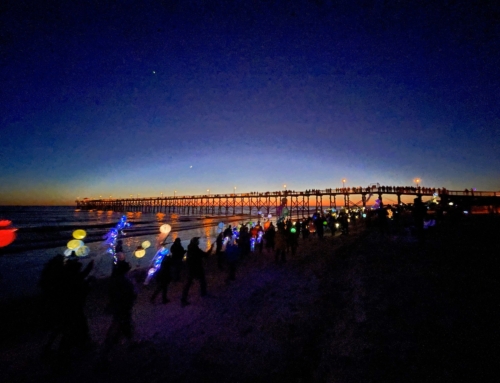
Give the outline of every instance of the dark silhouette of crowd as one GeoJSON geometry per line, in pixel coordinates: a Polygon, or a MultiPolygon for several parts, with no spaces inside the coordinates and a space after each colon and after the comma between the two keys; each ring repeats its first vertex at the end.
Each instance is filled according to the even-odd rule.
{"type": "MultiPolygon", "coordinates": [[[[200,248],[200,237],[193,237],[186,249],[182,246],[180,237],[175,239],[154,278],[156,284],[149,299],[153,305],[160,294],[162,305],[171,302],[168,296],[169,286],[174,282],[184,283],[180,300],[182,308],[190,305],[189,294],[193,283],[199,284],[199,293],[201,297],[209,296],[204,261],[213,253],[214,245],[218,271],[225,274],[225,283],[230,284],[237,279],[239,263],[247,257],[267,257],[279,268],[296,257],[301,248],[306,249],[311,240],[325,241],[325,237],[349,236],[352,228],[360,225],[377,226],[382,237],[395,233],[403,217],[411,217],[416,235],[421,240],[424,236],[424,228],[428,214],[426,206],[418,196],[412,205],[384,205],[380,202],[371,209],[351,208],[332,209],[316,212],[310,216],[293,220],[289,217],[279,218],[275,224],[267,219],[262,222],[242,224],[237,228],[230,225],[225,228],[221,225],[216,240],[206,251],[200,248]]],[[[92,345],[84,309],[91,279],[89,275],[95,263],[91,260],[84,269],[76,254],[69,257],[59,255],[50,260],[43,269],[39,283],[43,298],[46,322],[50,323],[47,341],[44,347],[44,354],[52,352],[57,339],[61,338],[55,351],[61,359],[67,358],[73,349],[84,350],[92,345]]],[[[128,275],[131,268],[123,254],[118,253],[109,282],[109,303],[107,309],[112,319],[104,341],[103,356],[105,360],[112,347],[123,338],[133,344],[134,326],[132,319],[132,310],[137,297],[136,286],[128,275]]]]}

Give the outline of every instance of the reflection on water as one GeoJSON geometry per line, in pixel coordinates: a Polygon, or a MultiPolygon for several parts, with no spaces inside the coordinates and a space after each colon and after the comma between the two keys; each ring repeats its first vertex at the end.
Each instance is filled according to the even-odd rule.
{"type": "MultiPolygon", "coordinates": [[[[125,213],[111,213],[100,211],[75,211],[71,208],[51,207],[24,207],[14,209],[5,209],[2,214],[19,228],[18,237],[14,244],[15,250],[0,257],[0,299],[18,296],[22,294],[32,295],[39,292],[36,284],[44,264],[57,254],[62,254],[66,248],[66,244],[75,229],[83,229],[88,233],[84,244],[90,248],[90,256],[82,260],[84,266],[92,259],[96,262],[92,275],[98,278],[108,277],[111,273],[112,259],[107,252],[103,237],[125,213]]],[[[125,256],[132,266],[148,267],[157,250],[157,241],[160,235],[160,225],[167,223],[173,228],[166,240],[168,249],[177,237],[186,249],[192,237],[200,237],[200,248],[207,251],[215,241],[219,221],[224,223],[224,227],[237,225],[249,221],[248,217],[214,217],[167,215],[160,218],[154,213],[146,213],[140,214],[132,213],[132,227],[124,231],[125,235],[121,237],[125,256]],[[146,239],[154,245],[146,250],[146,254],[139,262],[133,253],[146,239]]]]}

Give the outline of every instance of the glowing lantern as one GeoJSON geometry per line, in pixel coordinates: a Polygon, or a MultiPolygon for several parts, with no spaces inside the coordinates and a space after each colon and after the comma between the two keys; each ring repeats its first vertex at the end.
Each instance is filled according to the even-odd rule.
{"type": "Polygon", "coordinates": [[[268,219],[271,219],[272,218],[272,214],[268,214],[268,219]]]}
{"type": "Polygon", "coordinates": [[[296,228],[294,227],[293,226],[290,230],[291,233],[296,233],[296,228]]]}
{"type": "Polygon", "coordinates": [[[79,257],[84,257],[89,255],[90,251],[90,249],[86,246],[80,246],[76,251],[76,255],[79,257]]]}
{"type": "Polygon", "coordinates": [[[147,241],[142,242],[142,244],[141,245],[143,249],[146,249],[150,247],[151,246],[151,242],[146,240],[147,241]]]}
{"type": "Polygon", "coordinates": [[[327,221],[323,221],[323,225],[326,226],[327,226],[327,221]]]}
{"type": "Polygon", "coordinates": [[[0,247],[4,247],[9,245],[10,244],[14,241],[16,237],[16,233],[14,232],[18,229],[6,227],[12,224],[10,220],[0,220],[0,247]]]}
{"type": "Polygon", "coordinates": [[[164,234],[168,234],[171,230],[171,226],[167,224],[165,224],[160,227],[160,232],[164,234]]]}
{"type": "Polygon", "coordinates": [[[73,251],[74,250],[72,250],[68,248],[64,251],[64,255],[67,257],[71,256],[71,255],[73,251]]]}
{"type": "Polygon", "coordinates": [[[78,239],[76,240],[81,240],[85,238],[86,237],[86,233],[85,230],[80,229],[73,231],[73,238],[78,239]]]}
{"type": "Polygon", "coordinates": [[[137,258],[141,258],[145,256],[146,252],[146,250],[140,247],[138,247],[134,254],[137,258]]]}
{"type": "Polygon", "coordinates": [[[68,249],[75,250],[79,248],[81,246],[83,246],[83,241],[76,239],[72,239],[74,240],[70,240],[67,244],[68,249]]]}
{"type": "Polygon", "coordinates": [[[10,244],[14,241],[16,237],[16,233],[14,232],[18,229],[1,229],[0,232],[0,247],[4,247],[10,244]]]}

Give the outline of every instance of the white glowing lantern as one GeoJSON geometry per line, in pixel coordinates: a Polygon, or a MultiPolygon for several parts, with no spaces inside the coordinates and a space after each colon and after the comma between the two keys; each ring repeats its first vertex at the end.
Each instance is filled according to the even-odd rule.
{"type": "Polygon", "coordinates": [[[171,226],[167,224],[165,224],[160,227],[160,232],[163,234],[169,234],[169,233],[171,230],[171,226]]]}
{"type": "Polygon", "coordinates": [[[64,255],[68,257],[71,256],[71,255],[73,251],[74,250],[72,250],[68,248],[64,251],[64,255]]]}
{"type": "Polygon", "coordinates": [[[150,247],[151,246],[151,242],[147,240],[143,242],[142,243],[141,245],[143,249],[146,249],[150,247]]]}
{"type": "Polygon", "coordinates": [[[80,246],[76,251],[76,255],[80,257],[85,257],[89,255],[90,251],[89,247],[85,246],[80,246]]]}

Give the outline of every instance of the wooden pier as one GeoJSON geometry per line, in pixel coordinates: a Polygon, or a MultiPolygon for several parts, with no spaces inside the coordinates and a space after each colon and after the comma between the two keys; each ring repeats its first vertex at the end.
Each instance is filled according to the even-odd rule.
{"type": "Polygon", "coordinates": [[[377,186],[366,187],[342,188],[319,190],[313,189],[299,192],[295,191],[256,192],[232,194],[197,195],[112,199],[86,199],[76,201],[76,209],[87,210],[96,210],[126,212],[174,213],[186,215],[192,215],[196,214],[228,216],[242,214],[256,215],[265,214],[275,214],[280,207],[286,206],[291,216],[302,217],[308,216],[311,210],[321,210],[326,208],[351,207],[368,208],[373,206],[378,199],[377,205],[386,204],[384,198],[392,200],[391,205],[401,205],[403,196],[413,196],[413,198],[432,197],[439,198],[441,204],[458,203],[465,206],[488,206],[497,211],[500,204],[500,192],[456,191],[449,191],[443,188],[377,186]]]}

